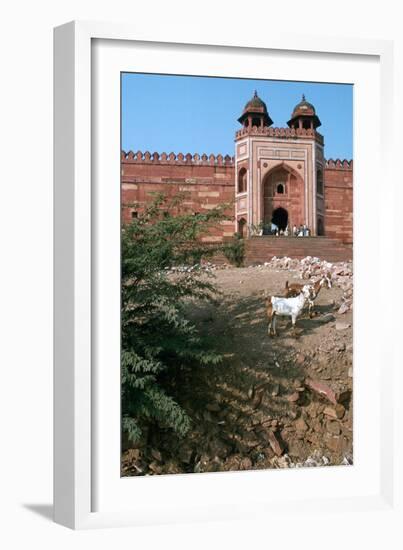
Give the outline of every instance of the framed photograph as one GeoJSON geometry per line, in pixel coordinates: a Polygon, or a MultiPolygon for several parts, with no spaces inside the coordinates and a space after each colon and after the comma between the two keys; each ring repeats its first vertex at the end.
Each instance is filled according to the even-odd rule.
{"type": "Polygon", "coordinates": [[[245,518],[266,518],[268,514],[296,514],[306,502],[313,515],[317,510],[395,513],[393,416],[396,412],[391,392],[395,357],[393,332],[381,318],[395,315],[386,294],[393,286],[392,256],[398,241],[392,229],[395,191],[392,174],[393,44],[388,42],[272,34],[253,41],[210,36],[200,41],[183,36],[150,36],[124,25],[75,22],[55,28],[55,521],[72,528],[79,528],[245,518]]]}

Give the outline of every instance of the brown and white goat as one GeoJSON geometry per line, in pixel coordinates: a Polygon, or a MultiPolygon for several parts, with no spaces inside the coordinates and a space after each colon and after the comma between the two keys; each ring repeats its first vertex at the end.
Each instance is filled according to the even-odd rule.
{"type": "Polygon", "coordinates": [[[280,297],[270,296],[266,297],[266,310],[269,323],[268,326],[268,332],[269,336],[276,335],[276,316],[291,316],[292,328],[295,329],[295,324],[298,317],[301,313],[306,301],[310,299],[310,292],[309,285],[304,285],[300,294],[295,297],[280,297]]]}
{"type": "Polygon", "coordinates": [[[297,296],[301,293],[304,286],[308,286],[310,290],[310,298],[308,299],[309,315],[311,319],[313,316],[314,301],[317,297],[322,287],[326,284],[328,288],[331,288],[331,280],[329,274],[326,274],[319,279],[314,283],[306,285],[299,283],[293,283],[289,284],[286,280],[285,287],[285,297],[293,297],[297,296]]]}

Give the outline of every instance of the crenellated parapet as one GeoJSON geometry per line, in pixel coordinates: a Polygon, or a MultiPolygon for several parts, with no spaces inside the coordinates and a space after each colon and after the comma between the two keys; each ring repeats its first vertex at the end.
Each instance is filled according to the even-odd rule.
{"type": "Polygon", "coordinates": [[[168,154],[164,152],[160,154],[157,152],[151,153],[148,151],[143,152],[138,150],[135,154],[133,151],[126,152],[121,150],[121,160],[127,162],[143,164],[151,164],[184,165],[195,165],[200,166],[204,165],[209,166],[234,166],[234,157],[229,155],[224,156],[220,154],[216,155],[212,154],[209,155],[205,154],[200,155],[196,153],[192,155],[189,153],[185,154],[181,153],[176,154],[172,152],[168,154]]]}
{"type": "Polygon", "coordinates": [[[251,127],[244,127],[236,132],[236,140],[249,136],[261,136],[287,139],[310,138],[315,140],[322,145],[324,143],[322,135],[314,129],[279,127],[274,127],[260,126],[262,127],[253,126],[251,127]]]}
{"type": "Polygon", "coordinates": [[[353,160],[348,161],[350,160],[345,159],[341,160],[342,159],[329,159],[325,160],[325,169],[333,169],[344,170],[348,170],[352,171],[353,169],[353,160]]]}

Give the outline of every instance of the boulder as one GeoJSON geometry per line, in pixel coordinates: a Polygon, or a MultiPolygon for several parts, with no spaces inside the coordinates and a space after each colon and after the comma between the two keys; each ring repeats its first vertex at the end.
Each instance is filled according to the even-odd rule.
{"type": "Polygon", "coordinates": [[[329,386],[321,381],[311,379],[307,379],[305,383],[307,387],[319,395],[325,398],[335,405],[337,404],[336,394],[329,386]]]}
{"type": "Polygon", "coordinates": [[[281,440],[280,439],[272,430],[268,430],[267,433],[267,438],[270,446],[273,451],[277,456],[281,456],[284,451],[284,446],[281,440]]]}

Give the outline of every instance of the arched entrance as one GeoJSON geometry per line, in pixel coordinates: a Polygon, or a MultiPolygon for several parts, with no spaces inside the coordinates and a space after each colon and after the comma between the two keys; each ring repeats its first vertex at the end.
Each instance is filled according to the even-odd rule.
{"type": "Polygon", "coordinates": [[[281,207],[277,207],[273,212],[272,219],[272,223],[276,225],[279,229],[284,231],[286,229],[288,222],[288,214],[287,210],[281,207]]]}

